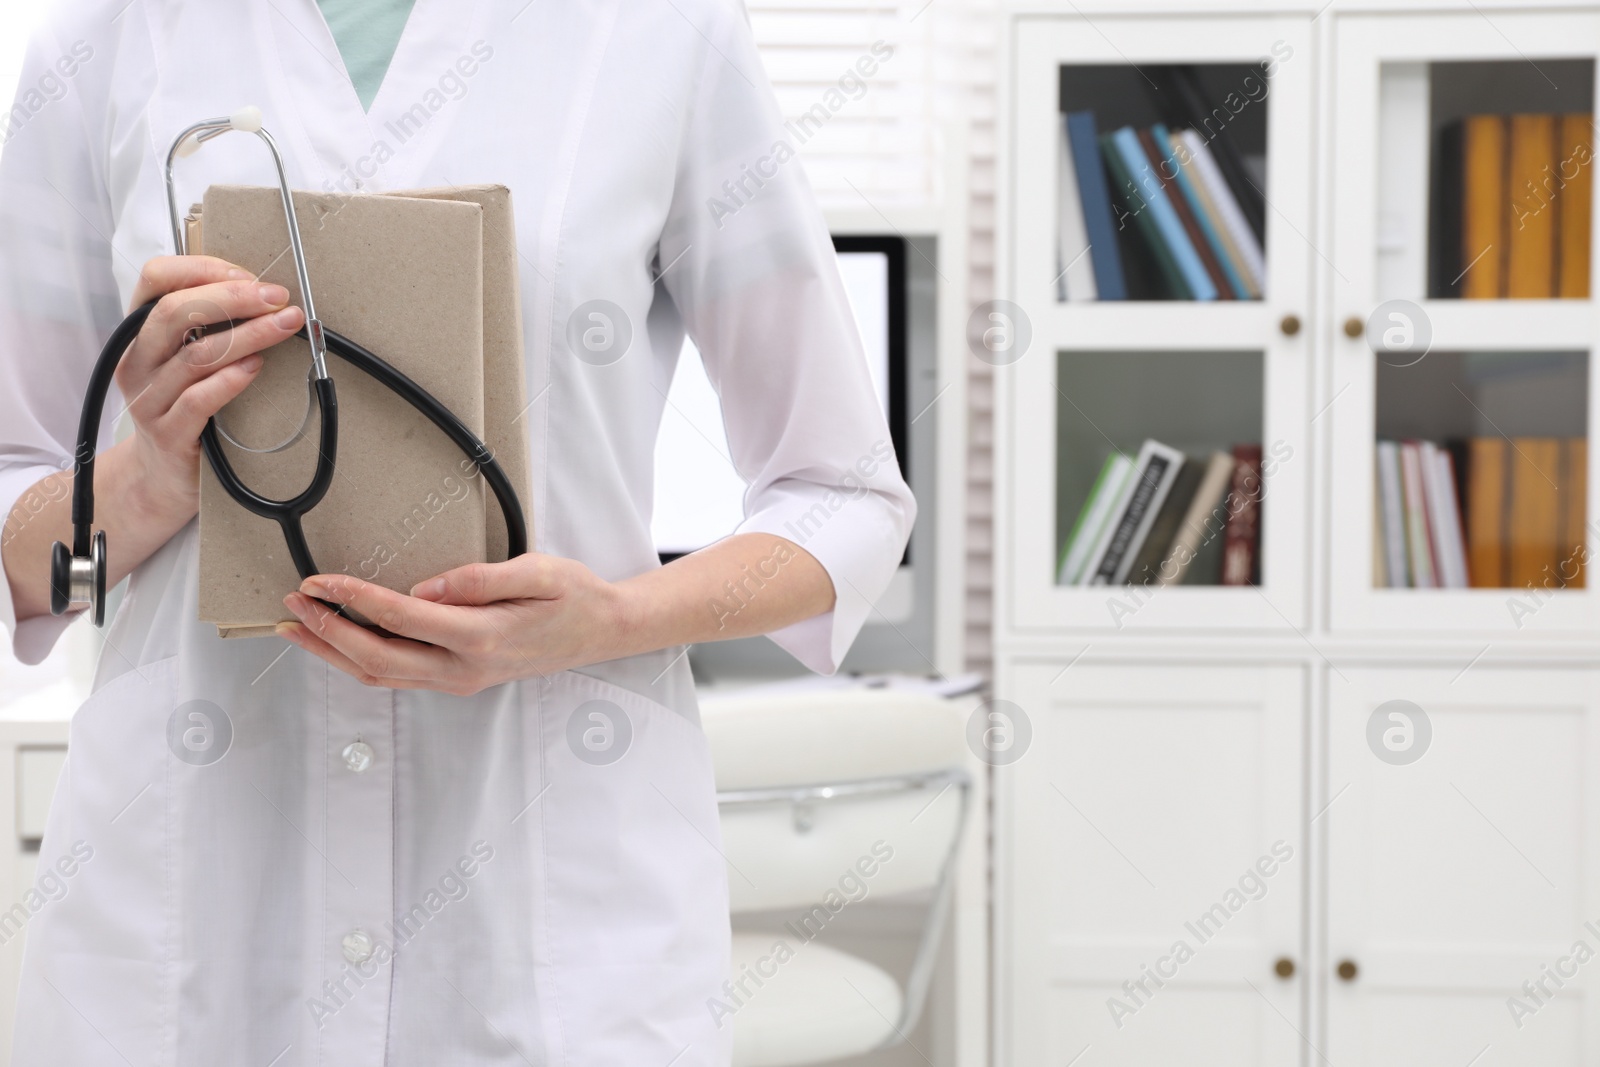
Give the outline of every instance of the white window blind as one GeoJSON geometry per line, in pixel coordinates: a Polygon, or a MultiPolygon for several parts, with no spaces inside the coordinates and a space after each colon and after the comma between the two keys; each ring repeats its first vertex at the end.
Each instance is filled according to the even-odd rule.
{"type": "Polygon", "coordinates": [[[814,189],[825,206],[853,207],[931,202],[936,195],[937,29],[940,19],[932,7],[917,13],[927,0],[905,3],[751,0],[749,10],[753,30],[784,116],[808,135],[797,146],[814,189]],[[862,75],[857,65],[864,57],[872,75],[862,75]],[[810,113],[814,121],[801,128],[800,117],[810,113]],[[818,127],[815,117],[829,115],[818,127]]]}

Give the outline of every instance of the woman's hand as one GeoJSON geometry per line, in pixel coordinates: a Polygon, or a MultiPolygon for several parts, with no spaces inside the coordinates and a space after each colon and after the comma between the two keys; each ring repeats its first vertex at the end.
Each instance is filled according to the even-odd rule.
{"type": "Polygon", "coordinates": [[[578,561],[542,554],[528,554],[504,563],[467,565],[417,585],[410,596],[346,575],[319,575],[309,578],[284,603],[302,622],[279,624],[278,633],[366,684],[399,689],[424,688],[465,696],[506,681],[556,672],[630,654],[621,588],[599,578],[578,561]],[[384,637],[335,614],[317,600],[349,607],[394,636],[384,637]]]}
{"type": "Polygon", "coordinates": [[[144,266],[132,299],[132,308],[161,297],[117,368],[116,380],[136,429],[131,450],[145,505],[171,525],[182,526],[198,509],[199,436],[209,419],[252,384],[263,363],[259,353],[291,337],[305,322],[301,308],[286,306],[290,295],[281,285],[259,283],[249,272],[213,256],[171,256],[152,259],[144,266]],[[232,326],[190,341],[191,330],[219,324],[232,326]]]}
{"type": "Polygon", "coordinates": [[[366,684],[400,689],[425,688],[466,696],[500,683],[685,644],[765,634],[832,609],[835,598],[831,577],[818,561],[800,546],[771,534],[744,533],[625,580],[607,583],[577,561],[533,552],[504,563],[466,565],[419,584],[409,596],[345,575],[314,575],[284,601],[301,622],[280,624],[277,633],[366,684]],[[318,600],[348,606],[396,637],[377,634],[336,615],[318,600]]]}
{"type": "MultiPolygon", "coordinates": [[[[212,256],[154,258],[145,265],[133,296],[134,308],[161,297],[120,363],[115,377],[133,420],[136,433],[95,457],[96,524],[108,534],[107,589],[116,585],[192,519],[198,510],[199,436],[208,419],[254,382],[262,362],[259,352],[290,337],[304,322],[302,310],[285,306],[289,294],[280,286],[259,284],[249,272],[212,256]],[[233,328],[187,343],[191,328],[232,322],[233,328]]],[[[42,615],[50,611],[49,560],[53,541],[72,542],[70,502],[71,470],[45,477],[23,494],[6,519],[0,551],[18,621],[42,615]]]]}

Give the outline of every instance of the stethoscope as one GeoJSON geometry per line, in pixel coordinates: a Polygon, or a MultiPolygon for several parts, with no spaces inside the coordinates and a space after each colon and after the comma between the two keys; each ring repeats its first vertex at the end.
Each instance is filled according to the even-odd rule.
{"type": "MultiPolygon", "coordinates": [[[[338,413],[334,383],[327,373],[325,354],[330,351],[403,398],[444,433],[478,467],[496,497],[508,530],[508,557],[517,556],[527,551],[526,524],[516,491],[489,449],[460,419],[421,386],[359,344],[324,326],[317,317],[295,208],[284,164],[276,142],[262,126],[260,110],[251,106],[230,116],[198,122],[179,133],[166,156],[165,181],[174,246],[178,255],[188,255],[186,235],[178,209],[173,170],[176,159],[194,153],[205,142],[232,130],[255,134],[270,150],[276,171],[306,323],[296,335],[308,341],[311,351],[310,389],[320,413],[320,437],[316,469],[306,489],[288,500],[274,500],[255,493],[239,479],[223,450],[216,418],[209,420],[200,437],[202,451],[225,491],[246,510],[278,523],[301,579],[319,573],[302,528],[302,518],[322,501],[334,476],[338,433],[338,413]]],[[[106,594],[106,538],[103,530],[92,532],[95,452],[105,401],[118,364],[158,301],[153,299],[130,313],[109,337],[96,362],[83,405],[75,454],[72,504],[73,542],[71,552],[59,540],[53,544],[50,573],[52,614],[59,615],[80,605],[92,608],[94,625],[103,626],[106,594]]],[[[277,451],[299,439],[299,434],[275,448],[248,451],[277,451]]],[[[191,329],[190,341],[208,328],[191,329]]]]}

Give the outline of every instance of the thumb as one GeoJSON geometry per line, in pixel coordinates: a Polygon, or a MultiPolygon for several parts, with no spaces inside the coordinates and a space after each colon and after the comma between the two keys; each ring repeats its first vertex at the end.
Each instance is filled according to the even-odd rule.
{"type": "Polygon", "coordinates": [[[410,596],[441,604],[471,606],[488,604],[504,600],[553,597],[559,593],[555,577],[555,558],[541,554],[529,553],[512,560],[498,563],[474,563],[455,568],[419,583],[411,589],[410,596]]]}

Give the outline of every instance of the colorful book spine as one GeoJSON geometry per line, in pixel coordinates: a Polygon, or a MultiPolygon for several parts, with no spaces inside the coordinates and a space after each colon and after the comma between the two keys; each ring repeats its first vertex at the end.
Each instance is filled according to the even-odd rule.
{"type": "Polygon", "coordinates": [[[1401,483],[1400,454],[1399,445],[1393,441],[1379,441],[1377,445],[1377,470],[1385,556],[1385,575],[1390,588],[1405,588],[1411,584],[1406,543],[1405,515],[1401,483]]]}
{"type": "Polygon", "coordinates": [[[1204,473],[1204,465],[1186,457],[1182,462],[1178,472],[1128,572],[1128,582],[1137,585],[1160,585],[1163,565],[1178,534],[1180,526],[1198,489],[1204,473]]]}
{"type": "Polygon", "coordinates": [[[1563,441],[1562,498],[1562,537],[1560,543],[1558,577],[1565,587],[1584,588],[1588,553],[1587,472],[1588,441],[1582,437],[1563,441]]]}
{"type": "Polygon", "coordinates": [[[1081,111],[1067,114],[1065,121],[1090,250],[1090,256],[1098,300],[1127,300],[1127,292],[1116,234],[1116,223],[1100,152],[1094,113],[1081,111]]]}
{"type": "Polygon", "coordinates": [[[1230,288],[1225,274],[1177,182],[1178,168],[1168,157],[1163,144],[1157,141],[1156,132],[1160,127],[1136,130],[1136,136],[1150,168],[1150,174],[1158,181],[1186,236],[1220,299],[1237,299],[1236,292],[1230,288]]]}
{"type": "Polygon", "coordinates": [[[1475,114],[1443,126],[1433,154],[1429,296],[1471,299],[1588,299],[1590,294],[1594,149],[1593,114],[1528,113],[1524,114],[1475,114]]]}
{"type": "Polygon", "coordinates": [[[1504,588],[1508,585],[1507,516],[1509,474],[1507,440],[1499,437],[1472,438],[1467,447],[1468,460],[1467,531],[1469,577],[1471,586],[1477,588],[1504,588]]]}
{"type": "Polygon", "coordinates": [[[1467,588],[1469,584],[1461,518],[1456,499],[1454,472],[1450,455],[1431,441],[1420,442],[1420,455],[1428,512],[1428,524],[1433,557],[1438,563],[1438,583],[1441,588],[1467,588]]]}
{"type": "Polygon", "coordinates": [[[1121,584],[1125,581],[1135,558],[1183,462],[1183,453],[1153,440],[1146,440],[1141,448],[1120,513],[1109,526],[1087,569],[1087,585],[1121,584]]]}
{"type": "Polygon", "coordinates": [[[1218,293],[1197,252],[1185,231],[1171,202],[1153,169],[1132,127],[1123,127],[1111,135],[1115,147],[1121,155],[1125,167],[1153,218],[1161,240],[1181,273],[1193,300],[1206,301],[1218,299],[1218,293]]]}
{"type": "Polygon", "coordinates": [[[1238,445],[1233,449],[1234,469],[1227,507],[1229,512],[1225,534],[1221,584],[1232,586],[1259,585],[1259,553],[1260,509],[1264,487],[1261,468],[1262,450],[1260,445],[1238,445]]]}
{"type": "Polygon", "coordinates": [[[1237,299],[1250,298],[1257,296],[1238,267],[1229,246],[1231,242],[1225,240],[1207,198],[1203,197],[1195,179],[1182,161],[1188,158],[1187,150],[1179,151],[1177,143],[1164,125],[1158,124],[1152,128],[1152,136],[1173,176],[1173,180],[1188,205],[1230,288],[1237,299]]]}
{"type": "Polygon", "coordinates": [[[1204,137],[1196,130],[1184,130],[1180,136],[1194,162],[1195,168],[1246,263],[1258,291],[1264,288],[1265,270],[1265,257],[1262,243],[1253,230],[1222,174],[1204,137]]]}
{"type": "Polygon", "coordinates": [[[1153,262],[1165,291],[1159,294],[1166,298],[1183,300],[1194,299],[1183,273],[1162,237],[1153,211],[1130,170],[1111,133],[1101,136],[1102,157],[1112,178],[1116,196],[1125,209],[1118,217],[1119,230],[1129,226],[1136,237],[1137,250],[1146,253],[1153,262]]]}
{"type": "Polygon", "coordinates": [[[1218,451],[1212,454],[1206,466],[1198,487],[1160,570],[1156,585],[1173,585],[1182,583],[1205,548],[1220,544],[1225,530],[1227,513],[1224,505],[1235,465],[1230,453],[1218,451]]]}
{"type": "Polygon", "coordinates": [[[1465,299],[1495,299],[1504,295],[1504,281],[1507,151],[1506,123],[1501,115],[1475,115],[1464,120],[1462,133],[1463,213],[1461,257],[1464,273],[1461,278],[1461,297],[1465,299]]]}
{"type": "Polygon", "coordinates": [[[1092,301],[1097,299],[1096,280],[1091,259],[1091,250],[1068,130],[1064,116],[1059,126],[1058,175],[1057,299],[1064,301],[1092,301]]]}
{"type": "Polygon", "coordinates": [[[1555,573],[1559,564],[1558,543],[1561,536],[1561,496],[1559,484],[1561,464],[1561,441],[1553,438],[1514,438],[1508,459],[1511,467],[1510,489],[1511,497],[1507,513],[1508,529],[1508,580],[1512,589],[1541,588],[1556,584],[1555,573]]]}
{"type": "Polygon", "coordinates": [[[1242,155],[1234,142],[1235,128],[1227,111],[1219,108],[1216,96],[1201,83],[1198,67],[1191,63],[1149,69],[1165,110],[1182,119],[1183,124],[1201,133],[1211,147],[1220,175],[1239,204],[1249,227],[1259,242],[1265,239],[1265,196],[1251,177],[1242,155]]]}
{"type": "Polygon", "coordinates": [[[1588,299],[1590,294],[1591,250],[1593,201],[1594,135],[1592,114],[1565,114],[1560,118],[1560,138],[1557,165],[1558,240],[1559,244],[1558,297],[1570,299],[1588,299]]]}
{"type": "Polygon", "coordinates": [[[1556,295],[1557,231],[1554,178],[1557,161],[1557,117],[1549,114],[1518,114],[1509,119],[1510,138],[1508,180],[1509,201],[1506,222],[1508,250],[1504,295],[1512,299],[1550,299],[1556,295]]]}
{"type": "Polygon", "coordinates": [[[1420,446],[1417,441],[1406,441],[1400,445],[1401,477],[1409,568],[1414,588],[1437,588],[1438,582],[1428,523],[1428,512],[1423,477],[1420,446]]]}
{"type": "Polygon", "coordinates": [[[1135,462],[1129,456],[1114,452],[1107,458],[1063,547],[1057,575],[1057,584],[1074,585],[1081,583],[1085,568],[1100,539],[1111,516],[1118,511],[1135,462]]]}

